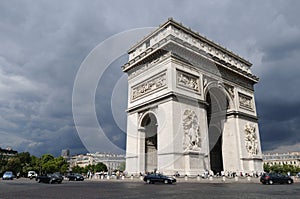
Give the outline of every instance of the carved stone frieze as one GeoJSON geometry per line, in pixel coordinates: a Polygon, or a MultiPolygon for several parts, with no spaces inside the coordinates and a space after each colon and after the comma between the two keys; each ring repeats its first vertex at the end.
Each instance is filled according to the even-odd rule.
{"type": "Polygon", "coordinates": [[[241,93],[237,94],[239,95],[239,103],[240,107],[245,109],[252,110],[253,110],[252,97],[245,95],[241,93]]]}
{"type": "Polygon", "coordinates": [[[177,70],[177,85],[182,86],[182,87],[190,89],[199,93],[200,91],[200,87],[199,78],[195,76],[182,71],[177,70]]]}
{"type": "Polygon", "coordinates": [[[166,86],[166,74],[165,72],[161,74],[160,74],[149,79],[131,88],[131,100],[134,100],[150,93],[166,86]]]}
{"type": "Polygon", "coordinates": [[[250,124],[249,122],[245,125],[244,129],[245,135],[245,143],[246,149],[249,155],[257,155],[258,153],[258,140],[256,132],[256,128],[254,124],[250,124]]]}
{"type": "Polygon", "coordinates": [[[201,139],[200,134],[199,121],[197,116],[195,112],[191,110],[185,110],[185,111],[183,115],[183,127],[184,131],[183,146],[184,151],[199,151],[201,148],[201,139]]]}

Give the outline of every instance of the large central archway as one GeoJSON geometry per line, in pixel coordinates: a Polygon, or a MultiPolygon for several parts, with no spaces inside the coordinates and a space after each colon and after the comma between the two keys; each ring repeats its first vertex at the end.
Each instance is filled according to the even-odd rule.
{"type": "Polygon", "coordinates": [[[154,114],[152,113],[147,113],[144,117],[141,124],[145,131],[145,171],[147,172],[151,172],[157,169],[157,120],[154,114]]]}
{"type": "Polygon", "coordinates": [[[208,103],[207,110],[208,135],[209,141],[209,150],[210,168],[215,174],[219,173],[224,170],[223,161],[223,134],[222,134],[224,127],[224,123],[226,119],[226,112],[229,105],[228,100],[224,92],[220,87],[213,87],[208,90],[206,97],[206,102],[208,103]]]}

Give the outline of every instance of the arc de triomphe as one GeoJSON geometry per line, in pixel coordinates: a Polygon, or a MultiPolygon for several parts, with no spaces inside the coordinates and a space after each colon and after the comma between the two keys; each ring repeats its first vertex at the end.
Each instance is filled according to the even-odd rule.
{"type": "Polygon", "coordinates": [[[135,45],[128,51],[129,61],[121,69],[128,74],[128,104],[126,160],[126,171],[130,174],[137,174],[156,170],[170,176],[176,172],[185,175],[194,175],[201,174],[206,170],[211,170],[216,173],[221,171],[242,172],[263,172],[262,157],[257,116],[254,97],[254,84],[258,82],[258,78],[252,74],[250,69],[252,64],[232,52],[202,36],[172,19],[170,19],[135,45]]]}

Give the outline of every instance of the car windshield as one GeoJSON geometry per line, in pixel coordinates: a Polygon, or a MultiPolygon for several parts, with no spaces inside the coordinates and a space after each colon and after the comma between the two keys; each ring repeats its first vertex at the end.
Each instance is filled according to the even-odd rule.
{"type": "Polygon", "coordinates": [[[164,175],[160,174],[151,174],[148,176],[159,177],[164,177],[164,175]]]}

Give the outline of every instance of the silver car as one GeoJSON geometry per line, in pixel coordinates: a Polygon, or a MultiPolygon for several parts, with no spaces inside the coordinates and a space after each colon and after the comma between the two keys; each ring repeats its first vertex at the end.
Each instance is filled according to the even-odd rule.
{"type": "Polygon", "coordinates": [[[9,171],[7,171],[3,174],[2,179],[5,180],[12,180],[16,177],[13,175],[13,172],[9,171]]]}

